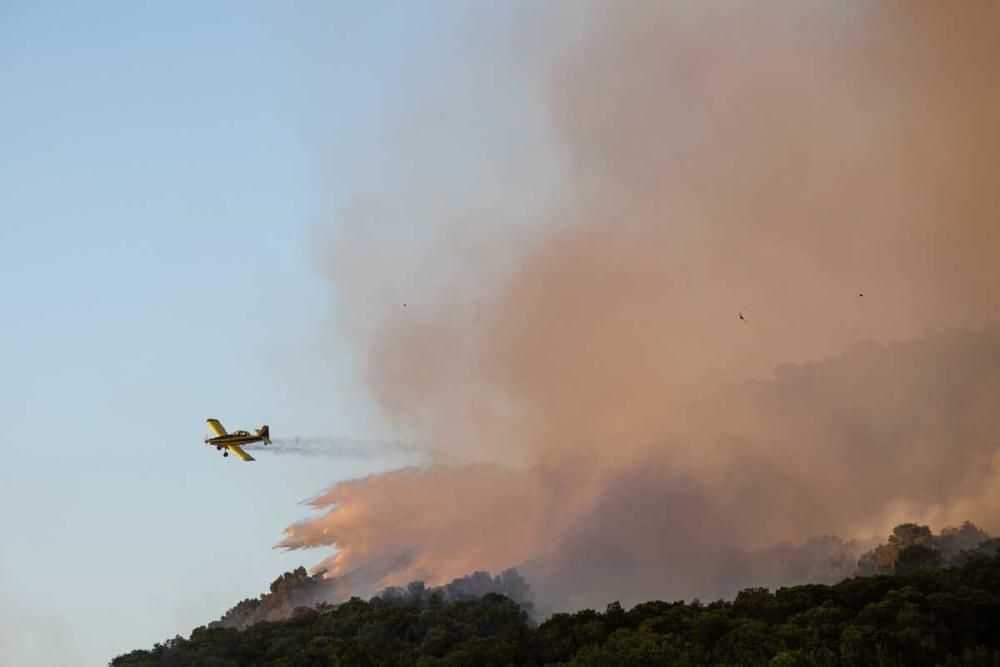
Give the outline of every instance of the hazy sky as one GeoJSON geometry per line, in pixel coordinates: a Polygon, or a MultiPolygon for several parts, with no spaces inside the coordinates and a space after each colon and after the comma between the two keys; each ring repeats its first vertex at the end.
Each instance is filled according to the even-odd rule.
{"type": "MultiPolygon", "coordinates": [[[[318,265],[316,245],[345,192],[357,192],[380,177],[399,137],[398,116],[441,88],[444,73],[482,38],[482,20],[501,34],[510,28],[507,9],[488,10],[466,2],[417,7],[408,3],[101,3],[7,3],[0,5],[0,305],[0,420],[3,424],[0,493],[4,530],[0,546],[0,662],[7,664],[99,664],[131,648],[145,647],[211,620],[242,598],[262,593],[277,575],[318,557],[272,549],[284,527],[304,513],[299,503],[336,480],[400,463],[379,458],[349,461],[260,455],[252,466],[225,459],[201,444],[208,415],[235,429],[270,423],[273,435],[376,437],[391,435],[379,422],[358,377],[358,354],[330,325],[328,283],[318,265]]],[[[410,235],[404,220],[396,228],[388,242],[410,235]]]]}

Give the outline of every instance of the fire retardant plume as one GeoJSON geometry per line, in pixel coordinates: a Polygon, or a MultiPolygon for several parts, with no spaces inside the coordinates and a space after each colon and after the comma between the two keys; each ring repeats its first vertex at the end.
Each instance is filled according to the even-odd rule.
{"type": "Polygon", "coordinates": [[[324,457],[340,459],[351,458],[362,459],[388,455],[407,455],[417,458],[426,458],[432,456],[443,456],[417,444],[396,441],[380,440],[361,440],[349,438],[309,437],[275,437],[268,446],[263,443],[251,443],[243,446],[244,450],[280,455],[290,455],[310,457],[324,457]]]}
{"type": "MultiPolygon", "coordinates": [[[[337,548],[320,566],[356,594],[418,578],[436,584],[478,569],[497,571],[520,564],[546,610],[659,598],[727,595],[744,586],[837,578],[862,548],[850,539],[884,534],[901,520],[943,525],[969,519],[994,534],[1000,527],[1000,326],[1000,39],[1000,3],[633,2],[596,4],[581,38],[544,66],[547,109],[565,177],[559,195],[529,214],[531,225],[503,225],[505,210],[467,216],[475,190],[454,192],[456,201],[412,210],[425,240],[408,252],[384,249],[371,206],[340,211],[329,258],[339,312],[368,353],[373,394],[404,437],[431,444],[469,462],[392,471],[337,485],[312,501],[321,514],[290,527],[280,546],[337,548]],[[403,311],[395,298],[404,289],[420,295],[421,307],[403,311]],[[488,239],[490,262],[470,239],[488,239]]],[[[422,176],[430,189],[453,177],[446,166],[422,176]]]]}

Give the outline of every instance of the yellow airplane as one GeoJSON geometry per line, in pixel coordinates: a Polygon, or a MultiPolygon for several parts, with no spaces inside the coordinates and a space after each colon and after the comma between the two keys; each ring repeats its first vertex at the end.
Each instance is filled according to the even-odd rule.
{"type": "Polygon", "coordinates": [[[266,424],[256,430],[255,435],[243,430],[229,434],[217,419],[210,418],[206,420],[216,437],[210,437],[206,436],[204,442],[209,445],[215,446],[217,450],[223,450],[223,456],[228,456],[230,450],[243,461],[254,461],[255,459],[244,451],[240,445],[256,442],[263,442],[265,446],[271,443],[269,435],[269,428],[266,424]]]}

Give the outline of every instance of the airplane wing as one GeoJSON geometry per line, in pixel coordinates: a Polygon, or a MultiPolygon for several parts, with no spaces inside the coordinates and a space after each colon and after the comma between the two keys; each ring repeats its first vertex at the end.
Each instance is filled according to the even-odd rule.
{"type": "Polygon", "coordinates": [[[254,461],[255,459],[244,451],[239,445],[235,444],[227,445],[227,449],[244,461],[254,461]]]}
{"type": "Polygon", "coordinates": [[[213,431],[217,436],[224,436],[228,434],[225,429],[222,425],[217,419],[210,418],[206,420],[208,424],[213,431]]]}

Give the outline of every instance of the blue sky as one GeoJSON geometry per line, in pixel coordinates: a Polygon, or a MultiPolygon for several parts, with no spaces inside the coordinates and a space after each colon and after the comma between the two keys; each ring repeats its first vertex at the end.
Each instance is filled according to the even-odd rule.
{"type": "Polygon", "coordinates": [[[487,32],[496,46],[522,33],[524,8],[476,3],[274,3],[16,2],[0,4],[0,379],[0,505],[4,519],[0,566],[0,660],[6,664],[101,664],[120,652],[144,647],[212,620],[243,597],[256,596],[282,571],[316,562],[326,554],[282,553],[271,548],[286,525],[308,514],[301,502],[335,481],[402,463],[384,458],[343,461],[264,456],[254,465],[241,465],[201,446],[205,417],[216,416],[231,428],[250,428],[268,420],[275,435],[390,437],[362,383],[363,353],[331,327],[330,292],[313,245],[315,227],[336,222],[330,211],[390,173],[402,179],[409,167],[394,158],[401,129],[414,109],[457,88],[460,97],[492,89],[493,141],[522,124],[515,98],[476,79],[481,73],[504,75],[486,62],[458,67],[459,54],[474,52],[487,32]]]}

